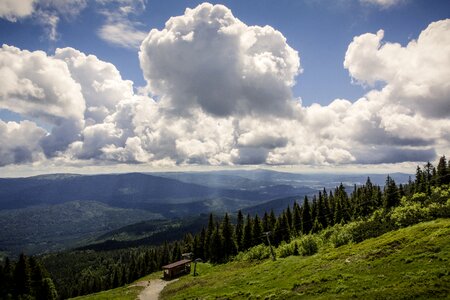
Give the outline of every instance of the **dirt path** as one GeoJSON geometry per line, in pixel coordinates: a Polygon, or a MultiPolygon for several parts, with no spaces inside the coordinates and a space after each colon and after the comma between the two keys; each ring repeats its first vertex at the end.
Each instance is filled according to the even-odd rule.
{"type": "Polygon", "coordinates": [[[166,285],[177,280],[177,279],[171,281],[167,281],[159,279],[155,279],[149,281],[139,282],[138,285],[142,286],[146,286],[144,290],[139,294],[138,299],[143,300],[157,300],[159,297],[160,292],[161,292],[166,285]]]}

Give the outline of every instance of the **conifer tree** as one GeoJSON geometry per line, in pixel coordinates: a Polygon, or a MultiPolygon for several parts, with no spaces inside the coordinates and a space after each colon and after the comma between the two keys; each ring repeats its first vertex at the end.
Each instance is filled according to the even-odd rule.
{"type": "Polygon", "coordinates": [[[325,205],[323,197],[321,193],[319,191],[319,197],[317,207],[317,218],[316,218],[321,225],[321,228],[326,228],[328,224],[327,225],[327,220],[325,212],[325,205]]]}
{"type": "Polygon", "coordinates": [[[201,232],[200,234],[198,248],[197,252],[196,257],[203,259],[201,260],[206,260],[206,252],[207,250],[205,249],[206,239],[206,231],[204,227],[203,227],[201,232]]]}
{"type": "Polygon", "coordinates": [[[235,235],[237,246],[238,251],[242,251],[243,249],[243,238],[244,222],[244,218],[242,213],[240,209],[238,212],[237,218],[237,222],[235,228],[235,235]]]}
{"type": "Polygon", "coordinates": [[[224,260],[228,260],[230,256],[232,256],[236,254],[236,246],[234,237],[233,232],[233,228],[232,224],[231,224],[227,213],[226,213],[223,219],[223,221],[221,225],[221,229],[223,240],[223,244],[224,260]]]}
{"type": "Polygon", "coordinates": [[[252,245],[253,238],[252,234],[253,230],[253,222],[249,214],[248,213],[246,220],[246,222],[244,226],[243,238],[242,245],[242,250],[245,250],[251,247],[252,245]]]}
{"type": "Polygon", "coordinates": [[[442,156],[439,160],[437,167],[437,172],[438,184],[446,184],[450,183],[450,175],[449,170],[447,166],[447,161],[445,156],[442,156]]]}
{"type": "Polygon", "coordinates": [[[15,291],[18,296],[32,295],[31,294],[31,274],[27,258],[24,253],[20,254],[19,260],[16,264],[16,266],[14,272],[14,277],[15,291]]]}
{"type": "Polygon", "coordinates": [[[383,206],[386,210],[396,206],[400,204],[400,198],[397,186],[396,185],[394,180],[388,175],[386,180],[386,184],[384,189],[383,202],[383,206]]]}
{"type": "Polygon", "coordinates": [[[44,278],[43,281],[43,288],[42,286],[43,292],[43,299],[50,300],[54,300],[58,299],[58,294],[54,285],[53,281],[49,278],[44,278]]]}
{"type": "Polygon", "coordinates": [[[219,224],[217,223],[212,233],[211,237],[211,241],[209,249],[210,255],[210,261],[213,263],[218,263],[222,261],[224,256],[223,251],[222,236],[219,228],[219,224]]]}
{"type": "Polygon", "coordinates": [[[205,259],[208,260],[210,259],[210,254],[211,254],[209,250],[210,250],[211,238],[213,232],[215,228],[214,222],[214,218],[212,213],[210,213],[209,218],[207,230],[206,232],[205,243],[204,247],[205,251],[204,256],[205,254],[205,259]]]}
{"type": "Polygon", "coordinates": [[[267,232],[271,230],[269,226],[269,216],[266,210],[264,213],[264,215],[262,219],[262,224],[263,232],[267,232]]]}
{"type": "Polygon", "coordinates": [[[344,222],[343,213],[342,201],[341,198],[337,197],[335,199],[334,222],[334,224],[340,224],[344,222]]]}
{"type": "Polygon", "coordinates": [[[289,229],[291,229],[292,221],[292,215],[291,210],[289,204],[286,210],[285,209],[285,213],[287,220],[287,225],[289,229]]]}
{"type": "Polygon", "coordinates": [[[305,234],[309,234],[312,228],[312,220],[310,207],[308,198],[306,195],[305,197],[302,210],[302,225],[303,233],[305,234]]]}
{"type": "Polygon", "coordinates": [[[254,246],[260,244],[262,241],[262,225],[258,216],[259,215],[255,215],[255,216],[252,229],[252,234],[253,240],[251,244],[254,246]]]}
{"type": "Polygon", "coordinates": [[[300,206],[296,203],[298,202],[294,202],[293,209],[293,213],[292,228],[294,232],[295,235],[298,235],[302,233],[302,226],[301,211],[300,206]]]}
{"type": "Polygon", "coordinates": [[[276,217],[274,212],[272,208],[271,211],[269,215],[269,230],[273,230],[276,222],[276,217]]]}

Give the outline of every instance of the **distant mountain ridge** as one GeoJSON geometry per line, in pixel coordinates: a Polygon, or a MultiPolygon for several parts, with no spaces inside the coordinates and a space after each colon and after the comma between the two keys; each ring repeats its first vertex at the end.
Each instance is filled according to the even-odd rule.
{"type": "Polygon", "coordinates": [[[22,208],[40,204],[57,204],[75,200],[96,201],[119,207],[145,208],[150,204],[165,204],[170,205],[193,202],[201,200],[223,198],[251,201],[262,201],[276,198],[277,193],[288,194],[302,193],[306,191],[310,192],[310,188],[293,188],[289,186],[276,186],[250,191],[239,189],[210,187],[192,183],[187,183],[174,179],[139,173],[92,175],[61,174],[44,175],[25,178],[6,178],[0,179],[0,209],[22,208]]]}

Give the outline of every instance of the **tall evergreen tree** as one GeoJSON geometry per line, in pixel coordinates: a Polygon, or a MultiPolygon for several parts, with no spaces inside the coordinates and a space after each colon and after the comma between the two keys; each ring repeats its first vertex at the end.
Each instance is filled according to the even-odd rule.
{"type": "Polygon", "coordinates": [[[235,236],[238,250],[241,251],[243,250],[243,238],[244,222],[244,218],[242,213],[240,209],[238,212],[237,218],[237,222],[235,228],[235,236]]]}
{"type": "Polygon", "coordinates": [[[294,232],[295,235],[298,235],[302,233],[302,227],[301,210],[300,206],[296,203],[298,202],[294,202],[293,209],[292,228],[294,232]]]}
{"type": "Polygon", "coordinates": [[[385,209],[389,209],[396,206],[400,204],[400,198],[397,186],[396,185],[394,180],[388,175],[386,180],[386,184],[384,189],[383,202],[383,206],[385,209]]]}
{"type": "Polygon", "coordinates": [[[243,238],[242,245],[242,250],[245,250],[251,247],[252,246],[253,238],[252,234],[253,230],[253,222],[250,216],[250,214],[248,214],[246,220],[246,222],[244,226],[243,238]]]}
{"type": "Polygon", "coordinates": [[[222,235],[223,239],[223,244],[224,260],[228,260],[230,256],[232,256],[236,254],[236,246],[234,237],[233,232],[233,228],[232,224],[231,224],[227,213],[226,213],[223,219],[221,226],[222,235]]]}
{"type": "Polygon", "coordinates": [[[44,278],[43,281],[43,288],[42,286],[43,294],[43,299],[50,300],[54,300],[58,299],[58,294],[54,285],[53,281],[49,278],[44,278]]]}
{"type": "Polygon", "coordinates": [[[262,225],[258,215],[255,215],[255,216],[252,229],[252,235],[253,239],[252,246],[254,246],[260,244],[262,241],[262,225]]]}
{"type": "Polygon", "coordinates": [[[311,211],[308,198],[306,195],[305,197],[302,210],[302,225],[303,233],[305,234],[309,234],[312,228],[312,223],[313,221],[311,215],[311,211]]]}
{"type": "Polygon", "coordinates": [[[326,210],[324,200],[321,192],[319,192],[319,197],[317,207],[317,215],[316,219],[317,219],[321,226],[321,228],[325,228],[328,226],[325,212],[326,210]]]}
{"type": "Polygon", "coordinates": [[[204,247],[205,251],[204,255],[206,260],[209,260],[210,258],[210,247],[212,234],[214,231],[215,227],[214,222],[214,218],[212,213],[210,213],[209,218],[207,230],[206,232],[205,243],[204,247]]]}
{"type": "Polygon", "coordinates": [[[269,228],[270,226],[269,230],[273,230],[276,222],[276,217],[273,209],[271,209],[271,211],[269,215],[269,228]]]}
{"type": "Polygon", "coordinates": [[[439,162],[437,166],[437,173],[438,183],[441,184],[446,184],[450,183],[450,176],[449,169],[447,166],[447,161],[445,156],[442,156],[439,160],[439,162]]]}
{"type": "Polygon", "coordinates": [[[31,274],[30,269],[27,258],[24,253],[20,254],[19,260],[16,264],[14,272],[14,279],[15,289],[16,293],[18,296],[31,295],[31,274]]]}
{"type": "Polygon", "coordinates": [[[217,263],[222,262],[224,257],[223,248],[223,242],[222,244],[223,239],[220,230],[218,222],[215,227],[211,236],[211,241],[209,249],[210,255],[210,261],[213,263],[217,263]]]}

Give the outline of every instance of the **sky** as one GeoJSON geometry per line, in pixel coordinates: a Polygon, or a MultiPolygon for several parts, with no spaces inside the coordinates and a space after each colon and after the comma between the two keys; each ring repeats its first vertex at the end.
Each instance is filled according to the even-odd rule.
{"type": "Polygon", "coordinates": [[[411,171],[411,167],[450,153],[450,1],[378,0],[230,1],[60,0],[0,0],[0,147],[0,177],[59,172],[91,173],[123,171],[181,170],[241,167],[267,167],[285,170],[356,170],[411,171]]]}

